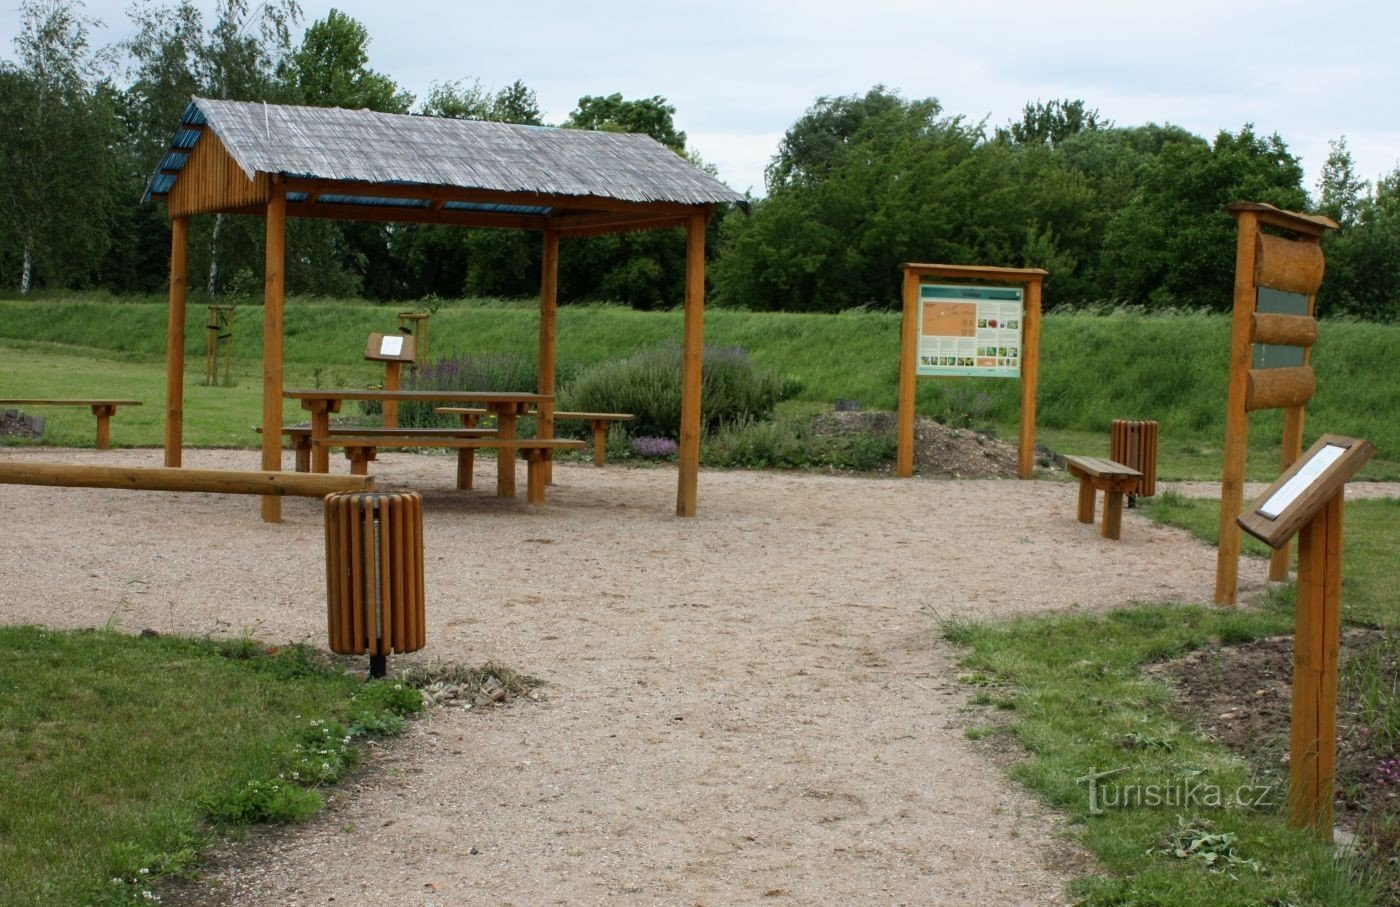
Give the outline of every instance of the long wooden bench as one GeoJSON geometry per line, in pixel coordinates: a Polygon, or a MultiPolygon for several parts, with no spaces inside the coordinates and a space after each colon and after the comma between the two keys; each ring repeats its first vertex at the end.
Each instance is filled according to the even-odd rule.
{"type": "Polygon", "coordinates": [[[544,466],[550,461],[555,450],[585,448],[585,442],[572,439],[547,439],[476,437],[416,437],[359,435],[355,436],[333,436],[311,442],[329,448],[342,447],[350,463],[352,475],[368,475],[368,462],[375,460],[378,448],[434,448],[459,450],[457,488],[470,488],[471,477],[469,472],[464,475],[462,452],[480,449],[516,449],[527,462],[527,499],[531,504],[540,505],[544,503],[546,478],[544,466]]]}
{"type": "MultiPolygon", "coordinates": [[[[635,417],[631,414],[619,413],[599,413],[564,411],[557,411],[552,414],[555,421],[568,420],[589,422],[593,433],[593,461],[595,466],[602,467],[605,463],[607,434],[613,422],[630,421],[635,417]]],[[[473,427],[486,411],[478,409],[458,407],[438,407],[434,411],[441,414],[453,414],[461,416],[463,427],[473,427]]],[[[531,411],[526,415],[538,415],[537,411],[531,411]]]]}
{"type": "Polygon", "coordinates": [[[141,406],[143,401],[124,399],[52,398],[21,399],[17,398],[0,398],[0,407],[11,406],[62,406],[66,405],[89,406],[97,421],[96,438],[96,449],[102,450],[110,449],[110,419],[119,406],[141,406]]]}
{"type": "Polygon", "coordinates": [[[157,467],[119,467],[40,463],[24,461],[0,461],[0,483],[49,486],[216,493],[323,497],[336,492],[373,490],[373,479],[366,476],[303,475],[292,473],[265,471],[261,472],[157,467]]]}
{"type": "MultiPolygon", "coordinates": [[[[350,435],[356,436],[429,438],[446,437],[477,437],[495,435],[495,429],[474,428],[454,429],[426,428],[387,428],[344,426],[332,426],[329,431],[331,437],[350,435]]],[[[282,432],[291,442],[295,457],[295,471],[310,473],[311,469],[311,426],[284,426],[282,432]]],[[[468,451],[468,487],[470,487],[471,462],[470,451],[468,451]]],[[[261,427],[254,426],[254,431],[261,433],[261,427]]]]}
{"type": "Polygon", "coordinates": [[[1093,457],[1067,456],[1065,460],[1069,473],[1079,479],[1077,519],[1083,523],[1093,523],[1096,493],[1099,489],[1105,491],[1105,504],[1101,526],[1101,537],[1115,540],[1120,538],[1123,506],[1123,494],[1135,491],[1142,479],[1142,472],[1108,459],[1093,457]]]}

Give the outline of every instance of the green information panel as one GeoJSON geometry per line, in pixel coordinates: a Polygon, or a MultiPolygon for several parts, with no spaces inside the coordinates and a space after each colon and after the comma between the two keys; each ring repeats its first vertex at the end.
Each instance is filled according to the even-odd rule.
{"type": "Polygon", "coordinates": [[[1019,288],[925,284],[920,286],[916,373],[921,376],[968,376],[1019,377],[1022,357],[1023,290],[1019,288]]]}
{"type": "MultiPolygon", "coordinates": [[[[1308,315],[1308,296],[1259,286],[1257,290],[1256,312],[1265,314],[1308,315]]],[[[1253,344],[1252,368],[1259,369],[1297,367],[1304,365],[1304,348],[1286,345],[1253,344]]]]}

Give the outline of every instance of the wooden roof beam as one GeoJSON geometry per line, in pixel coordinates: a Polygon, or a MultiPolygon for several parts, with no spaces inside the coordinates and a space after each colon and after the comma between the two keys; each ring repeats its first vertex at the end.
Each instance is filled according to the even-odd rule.
{"type": "Polygon", "coordinates": [[[687,217],[664,217],[589,215],[579,215],[562,218],[549,218],[550,227],[557,231],[561,237],[572,238],[657,229],[686,227],[687,217]]]}
{"type": "MultiPolygon", "coordinates": [[[[455,211],[385,206],[292,202],[287,203],[287,217],[390,223],[415,223],[457,226],[544,230],[548,225],[547,219],[541,216],[479,211],[455,211]]],[[[228,213],[261,213],[262,205],[253,211],[237,211],[228,213]]]]}
{"type": "Polygon", "coordinates": [[[386,183],[374,183],[295,178],[285,178],[284,183],[288,192],[300,192],[375,198],[403,198],[430,201],[453,202],[575,209],[593,212],[614,212],[645,213],[660,217],[686,216],[709,205],[686,205],[674,203],[636,202],[593,196],[567,196],[528,192],[508,192],[493,190],[386,183]]]}

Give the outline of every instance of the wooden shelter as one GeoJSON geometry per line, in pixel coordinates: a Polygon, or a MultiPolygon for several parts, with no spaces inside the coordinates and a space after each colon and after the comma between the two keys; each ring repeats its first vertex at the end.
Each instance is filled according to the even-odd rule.
{"type": "MultiPolygon", "coordinates": [[[[678,228],[686,230],[682,399],[677,514],[694,516],[699,455],[705,225],[717,204],[745,202],[742,196],[648,136],[344,110],[193,98],[148,186],[147,197],[165,201],[172,225],[164,463],[181,465],[188,222],[191,215],[224,213],[263,216],[266,220],[262,469],[280,470],[283,409],[283,326],[286,217],[303,217],[535,230],[543,235],[539,345],[539,393],[555,393],[557,273],[560,239],[645,229],[678,228]]],[[[263,520],[280,520],[280,500],[263,498],[263,520]]],[[[540,436],[553,436],[551,405],[540,412],[540,436]]]]}

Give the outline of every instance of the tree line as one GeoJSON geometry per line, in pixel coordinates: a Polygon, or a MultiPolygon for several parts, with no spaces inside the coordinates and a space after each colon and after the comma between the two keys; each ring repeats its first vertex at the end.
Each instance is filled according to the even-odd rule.
{"type": "MultiPolygon", "coordinates": [[[[997,127],[946,112],[936,98],[907,98],[878,84],[862,94],[819,98],[787,129],[765,174],[766,196],[718,213],[709,230],[713,304],[763,310],[824,311],[898,306],[901,261],[926,261],[1047,268],[1046,304],[1054,306],[1139,305],[1149,309],[1230,307],[1234,263],[1234,225],[1224,205],[1242,199],[1324,214],[1340,225],[1324,239],[1328,265],[1319,310],[1377,320],[1400,320],[1400,168],[1372,184],[1358,176],[1344,137],[1335,140],[1314,194],[1305,189],[1303,169],[1280,135],[1259,135],[1250,124],[1206,139],[1170,125],[1119,126],[1077,99],[1028,102],[1020,118],[997,127]]],[[[136,34],[118,46],[93,46],[94,23],[77,0],[25,0],[12,59],[0,60],[0,166],[6,198],[0,208],[0,288],[103,289],[116,294],[163,292],[168,276],[169,224],[162,205],[139,202],[191,95],[545,125],[534,91],[519,80],[496,91],[469,77],[435,83],[421,100],[369,65],[370,35],[361,23],[334,9],[292,41],[302,13],[294,0],[219,0],[209,19],[189,0],[137,0],[129,12],[136,34]]],[[[289,225],[287,279],[292,293],[387,300],[534,295],[539,290],[539,238],[519,231],[293,220],[289,225]]],[[[676,230],[570,240],[560,254],[560,301],[616,301],[641,309],[673,306],[682,296],[685,245],[676,230]]],[[[212,297],[257,298],[262,282],[262,224],[259,218],[213,215],[191,224],[190,283],[212,297]]],[[[675,124],[675,109],[661,96],[633,99],[615,95],[582,97],[561,127],[645,132],[701,167],[707,166],[675,124]]]]}

